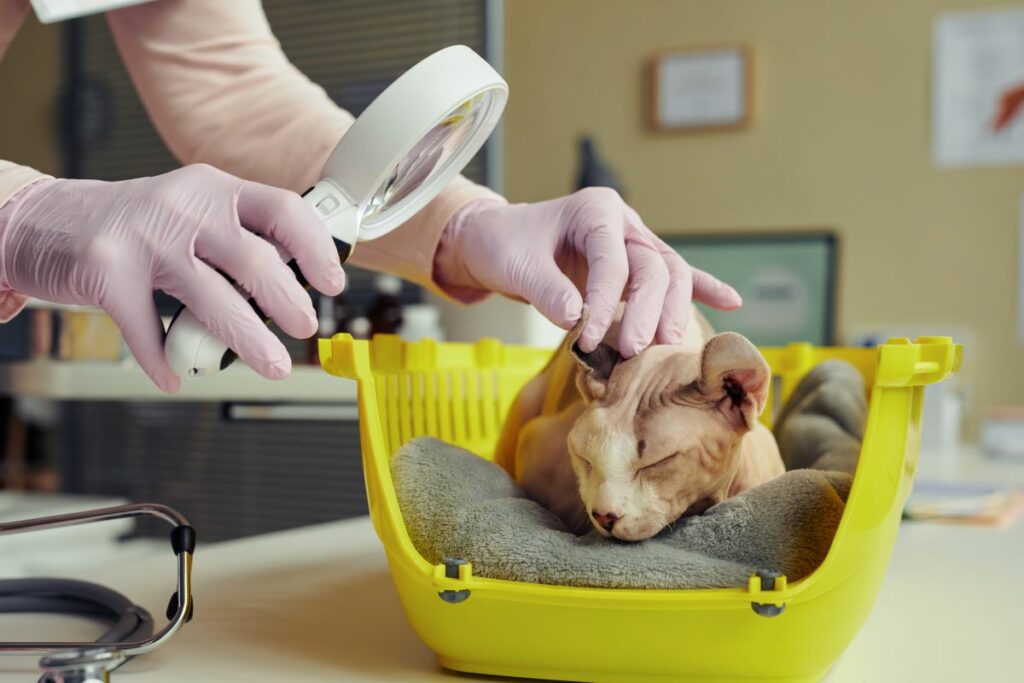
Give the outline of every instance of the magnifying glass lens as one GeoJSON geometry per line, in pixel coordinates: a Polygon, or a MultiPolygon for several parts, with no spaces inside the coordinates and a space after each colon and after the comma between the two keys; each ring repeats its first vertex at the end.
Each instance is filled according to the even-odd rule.
{"type": "Polygon", "coordinates": [[[491,92],[485,92],[457,106],[436,126],[432,129],[396,164],[387,178],[371,199],[363,214],[363,222],[370,221],[392,208],[415,191],[424,181],[445,164],[460,150],[477,126],[491,96],[491,92]]]}

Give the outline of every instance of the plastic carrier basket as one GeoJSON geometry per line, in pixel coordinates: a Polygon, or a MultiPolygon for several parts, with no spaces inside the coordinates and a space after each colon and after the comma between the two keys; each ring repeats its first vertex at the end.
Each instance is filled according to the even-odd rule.
{"type": "Polygon", "coordinates": [[[808,370],[823,360],[839,358],[859,368],[869,388],[869,412],[859,463],[843,516],[827,557],[816,571],[799,581],[752,576],[746,587],[700,590],[647,590],[564,587],[474,577],[471,564],[429,564],[417,551],[407,534],[393,486],[388,462],[401,445],[418,436],[431,435],[490,459],[505,415],[521,386],[545,365],[552,351],[508,345],[487,339],[475,343],[404,342],[393,336],[379,336],[368,342],[342,334],[320,342],[321,365],[332,375],[357,379],[363,464],[373,525],[384,545],[395,585],[411,625],[447,669],[496,675],[583,681],[757,680],[816,681],[822,678],[852,640],[870,612],[882,581],[916,468],[924,385],[941,381],[958,368],[962,349],[948,338],[894,339],[874,349],[817,348],[803,344],[761,350],[772,369],[773,379],[766,423],[808,370]]]}

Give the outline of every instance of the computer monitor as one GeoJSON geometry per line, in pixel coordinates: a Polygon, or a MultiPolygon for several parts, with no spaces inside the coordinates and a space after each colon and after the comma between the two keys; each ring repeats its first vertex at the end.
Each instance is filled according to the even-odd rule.
{"type": "Polygon", "coordinates": [[[836,303],[837,238],[829,232],[776,233],[672,235],[663,238],[693,266],[709,272],[736,288],[745,302],[738,311],[723,312],[700,306],[716,330],[742,333],[758,346],[778,346],[800,341],[822,346],[835,344],[834,322],[836,303]]]}

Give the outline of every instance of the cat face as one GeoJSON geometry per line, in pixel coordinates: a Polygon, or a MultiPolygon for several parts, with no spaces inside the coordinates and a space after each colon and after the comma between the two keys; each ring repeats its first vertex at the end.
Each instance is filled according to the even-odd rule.
{"type": "Polygon", "coordinates": [[[600,533],[631,541],[648,539],[684,514],[698,512],[724,499],[739,467],[740,441],[753,427],[766,402],[771,372],[760,353],[747,339],[733,332],[714,336],[699,353],[670,346],[653,346],[624,362],[613,349],[603,346],[588,355],[573,345],[573,353],[579,364],[577,384],[586,406],[568,435],[568,449],[585,510],[600,533]]]}

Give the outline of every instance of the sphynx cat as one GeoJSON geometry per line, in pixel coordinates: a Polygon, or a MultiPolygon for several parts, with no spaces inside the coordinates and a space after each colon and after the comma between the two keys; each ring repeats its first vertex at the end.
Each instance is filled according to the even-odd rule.
{"type": "MultiPolygon", "coordinates": [[[[728,498],[784,473],[784,467],[773,434],[758,419],[765,406],[771,377],[767,363],[753,344],[737,333],[717,334],[694,306],[684,342],[679,345],[652,345],[631,359],[624,359],[607,343],[586,354],[575,344],[587,319],[586,313],[541,373],[524,386],[510,410],[495,458],[515,479],[528,496],[553,511],[573,532],[581,534],[593,527],[601,534],[630,542],[650,538],[682,516],[699,513],[728,498]]],[[[618,338],[614,325],[605,340],[618,338]]]]}

